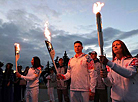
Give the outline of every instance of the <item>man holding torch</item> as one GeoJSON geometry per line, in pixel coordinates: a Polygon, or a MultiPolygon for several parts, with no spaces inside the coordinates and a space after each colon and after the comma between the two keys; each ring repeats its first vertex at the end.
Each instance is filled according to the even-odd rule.
{"type": "Polygon", "coordinates": [[[57,77],[63,80],[67,80],[71,78],[70,93],[70,98],[71,102],[89,102],[89,97],[90,95],[90,99],[93,100],[94,98],[95,92],[95,88],[96,84],[97,74],[94,68],[94,63],[90,56],[86,54],[82,53],[83,46],[82,43],[83,42],[77,41],[75,42],[74,43],[74,50],[76,54],[75,54],[73,58],[71,58],[68,64],[68,66],[67,73],[63,75],[64,74],[58,74],[57,77]]]}

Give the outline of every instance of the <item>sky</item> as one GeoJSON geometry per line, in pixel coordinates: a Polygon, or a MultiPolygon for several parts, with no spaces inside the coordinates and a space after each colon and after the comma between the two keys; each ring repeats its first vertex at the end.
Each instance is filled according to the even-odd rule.
{"type": "MultiPolygon", "coordinates": [[[[112,55],[111,48],[112,42],[117,39],[122,40],[127,46],[132,55],[135,56],[138,52],[138,22],[137,24],[138,18],[138,5],[137,7],[138,1],[136,0],[78,0],[0,0],[0,61],[5,64],[9,62],[14,64],[14,70],[15,67],[14,43],[19,43],[21,47],[20,56],[19,61],[18,59],[18,64],[23,66],[24,69],[27,65],[31,67],[31,61],[32,57],[37,56],[41,59],[41,63],[45,66],[47,63],[47,61],[51,61],[50,57],[45,44],[44,27],[45,22],[48,21],[49,23],[49,31],[51,32],[52,44],[56,53],[55,58],[56,56],[63,57],[65,50],[67,53],[69,58],[73,57],[75,53],[74,54],[74,49],[73,45],[76,40],[82,41],[83,45],[83,52],[88,53],[91,51],[97,51],[99,57],[100,53],[100,49],[98,44],[97,31],[96,21],[96,17],[92,10],[93,10],[93,4],[99,1],[104,4],[100,12],[102,16],[102,25],[104,45],[104,52],[110,60],[112,55]]],[[[6,67],[4,65],[3,69],[6,67]]]]}

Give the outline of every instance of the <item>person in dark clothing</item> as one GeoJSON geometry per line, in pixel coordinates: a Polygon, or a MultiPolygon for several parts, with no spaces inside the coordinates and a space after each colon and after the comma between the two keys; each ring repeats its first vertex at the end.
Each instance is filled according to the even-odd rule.
{"type": "Polygon", "coordinates": [[[3,71],[2,66],[4,65],[1,61],[0,64],[0,102],[2,102],[2,88],[3,76],[3,71]]]}
{"type": "Polygon", "coordinates": [[[94,60],[95,68],[97,72],[97,77],[98,75],[97,79],[97,83],[95,89],[95,93],[94,102],[108,102],[107,95],[107,88],[103,81],[102,80],[102,79],[100,75],[100,71],[102,68],[102,66],[98,58],[97,57],[97,52],[93,51],[89,53],[89,56],[90,54],[93,60],[94,60]]]}
{"type": "Polygon", "coordinates": [[[7,63],[6,66],[5,72],[3,78],[2,92],[3,93],[2,95],[3,99],[2,102],[13,102],[13,86],[12,88],[14,80],[13,69],[12,71],[13,64],[11,63],[7,63]]]}
{"type": "MultiPolygon", "coordinates": [[[[17,78],[15,74],[14,79],[15,77],[14,88],[14,102],[18,102],[21,101],[21,87],[20,82],[21,78],[17,78]]],[[[22,76],[23,72],[21,71],[22,67],[20,64],[18,67],[17,65],[18,71],[22,76]]]]}
{"type": "MultiPolygon", "coordinates": [[[[25,101],[25,97],[26,85],[21,85],[21,90],[22,88],[21,93],[22,91],[21,95],[22,93],[22,101],[25,101]]],[[[25,69],[25,71],[23,73],[24,76],[26,76],[28,72],[29,68],[29,67],[28,65],[25,69]]],[[[27,80],[21,79],[25,81],[27,80]]],[[[27,82],[26,83],[27,85],[27,82]]]]}
{"type": "MultiPolygon", "coordinates": [[[[57,88],[58,100],[59,102],[63,102],[63,95],[64,97],[64,101],[66,102],[70,102],[68,93],[68,89],[67,85],[68,85],[67,81],[65,81],[58,79],[58,76],[57,78],[57,88]]],[[[66,68],[63,64],[63,60],[61,57],[58,62],[59,63],[58,72],[61,74],[65,74],[67,71],[67,66],[66,68]]]]}

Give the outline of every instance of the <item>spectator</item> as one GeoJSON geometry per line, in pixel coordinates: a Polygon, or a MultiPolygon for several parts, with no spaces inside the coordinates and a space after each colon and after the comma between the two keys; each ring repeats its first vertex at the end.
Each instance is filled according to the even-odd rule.
{"type": "Polygon", "coordinates": [[[3,69],[2,68],[4,64],[1,62],[0,63],[0,102],[2,102],[2,88],[3,76],[3,69]]]}
{"type": "MultiPolygon", "coordinates": [[[[23,79],[22,80],[24,84],[22,85],[21,86],[21,96],[23,97],[21,97],[23,102],[24,100],[25,102],[25,94],[27,81],[23,79]]],[[[23,74],[25,77],[28,73],[29,67],[28,65],[25,69],[25,72],[24,70],[23,74]]]]}
{"type": "Polygon", "coordinates": [[[102,80],[101,76],[100,75],[100,71],[102,68],[102,66],[98,58],[97,57],[97,52],[93,51],[89,53],[94,61],[95,66],[97,73],[98,78],[97,76],[97,82],[95,90],[95,93],[94,102],[108,102],[107,95],[107,88],[103,81],[102,80]]]}
{"type": "Polygon", "coordinates": [[[49,75],[45,78],[48,80],[47,83],[48,93],[50,101],[51,102],[55,102],[54,99],[55,101],[54,96],[54,88],[56,85],[56,76],[53,69],[51,67],[50,71],[50,75],[49,75]]]}
{"type": "MultiPolygon", "coordinates": [[[[14,77],[15,81],[14,82],[14,102],[20,102],[21,100],[21,87],[20,82],[21,78],[16,77],[16,74],[14,77]]],[[[20,65],[17,66],[18,72],[22,75],[23,74],[22,71],[22,66],[20,65]]]]}
{"type": "Polygon", "coordinates": [[[2,89],[2,93],[3,97],[2,95],[3,98],[2,102],[13,102],[13,89],[12,85],[13,87],[14,78],[13,69],[12,71],[13,64],[11,63],[7,63],[6,66],[5,72],[3,78],[3,83],[2,87],[3,85],[2,89]]]}
{"type": "MultiPolygon", "coordinates": [[[[66,81],[62,81],[64,80],[57,79],[57,90],[58,98],[58,102],[63,102],[63,95],[64,97],[65,102],[69,102],[68,89],[67,84],[68,86],[68,82],[66,81]]],[[[61,57],[58,62],[59,63],[58,72],[58,73],[63,74],[65,74],[67,72],[67,68],[63,65],[63,60],[61,57]]]]}

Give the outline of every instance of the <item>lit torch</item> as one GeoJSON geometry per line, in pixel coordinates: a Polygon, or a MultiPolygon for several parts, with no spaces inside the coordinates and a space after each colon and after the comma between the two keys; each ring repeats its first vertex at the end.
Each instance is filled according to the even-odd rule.
{"type": "Polygon", "coordinates": [[[52,61],[56,70],[56,71],[58,75],[58,71],[56,65],[54,61],[55,52],[52,45],[51,40],[51,34],[48,28],[49,23],[47,21],[45,24],[45,29],[44,34],[47,39],[48,40],[45,40],[46,45],[49,53],[52,61]]]}
{"type": "Polygon", "coordinates": [[[17,66],[17,62],[20,56],[19,54],[20,50],[20,45],[17,43],[14,44],[15,52],[15,62],[16,68],[16,72],[18,72],[17,66]]]}
{"type": "MultiPolygon", "coordinates": [[[[97,24],[98,36],[98,42],[100,47],[101,55],[103,55],[103,44],[104,46],[103,37],[102,30],[102,26],[101,13],[100,14],[101,9],[104,5],[104,3],[96,2],[98,3],[94,3],[93,7],[93,11],[96,15],[97,24]]],[[[105,66],[102,66],[103,69],[105,69],[105,66]]]]}

